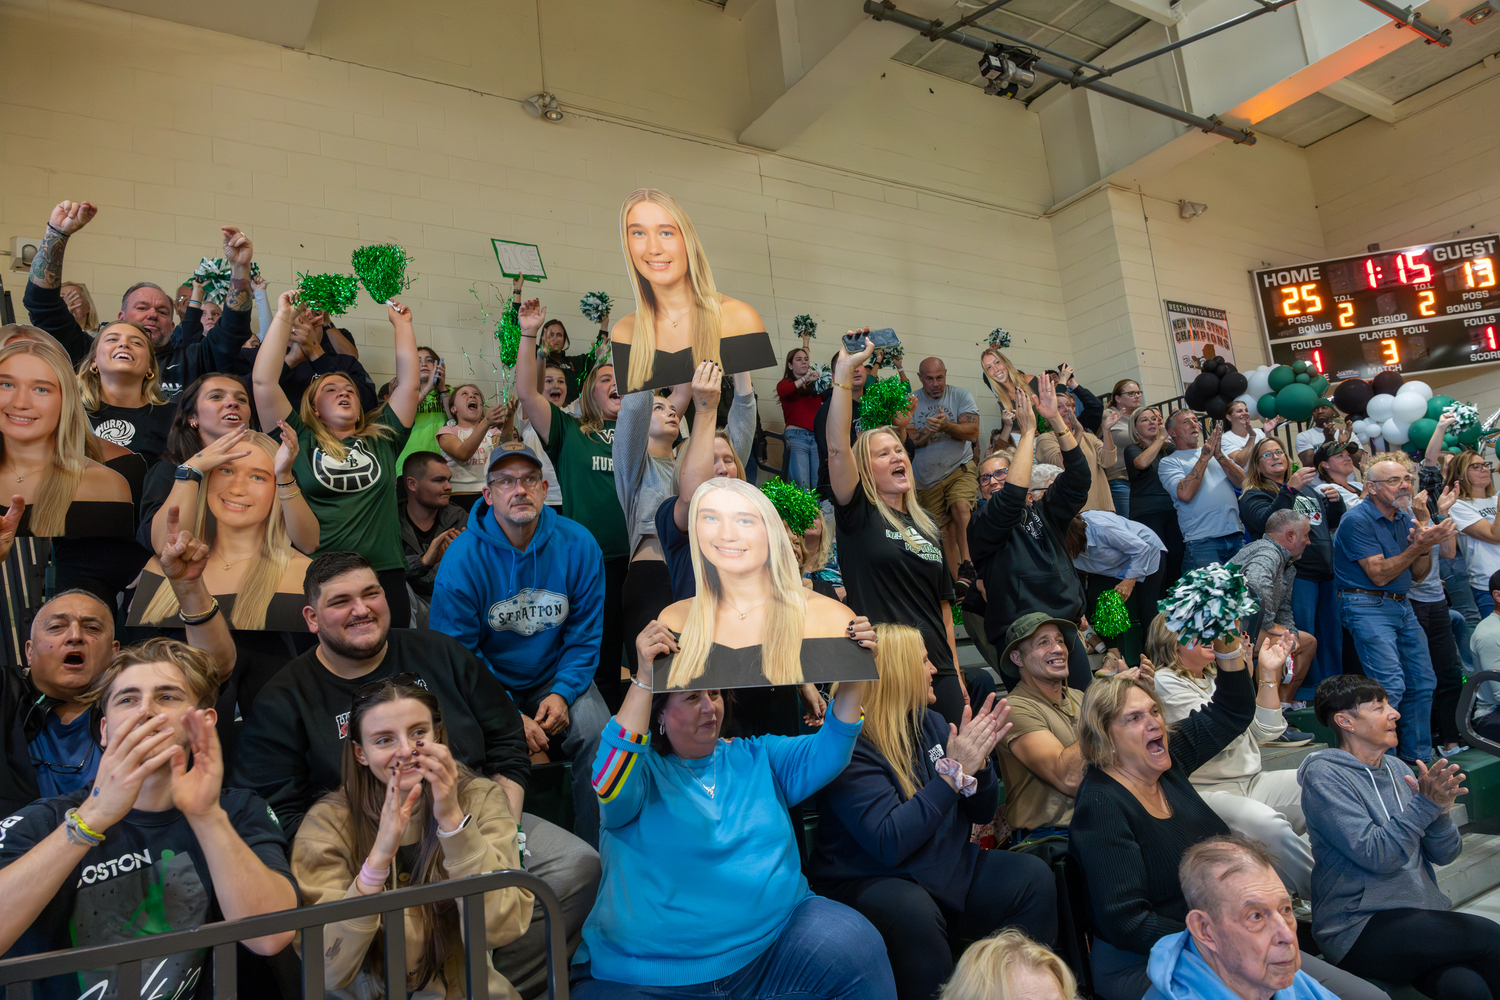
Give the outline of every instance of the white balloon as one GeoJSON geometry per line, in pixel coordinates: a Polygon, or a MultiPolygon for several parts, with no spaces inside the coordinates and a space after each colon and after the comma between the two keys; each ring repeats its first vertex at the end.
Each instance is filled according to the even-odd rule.
{"type": "Polygon", "coordinates": [[[1396,446],[1404,444],[1409,440],[1409,424],[1399,422],[1394,419],[1388,419],[1381,425],[1381,435],[1387,443],[1396,446]]]}
{"type": "Polygon", "coordinates": [[[1389,419],[1392,415],[1392,406],[1396,397],[1383,393],[1373,396],[1367,405],[1366,411],[1370,419],[1380,423],[1389,419]]]}
{"type": "Polygon", "coordinates": [[[1434,394],[1433,390],[1427,383],[1420,381],[1409,381],[1404,383],[1398,391],[1398,395],[1410,392],[1419,394],[1425,399],[1431,399],[1434,394]]]}
{"type": "Polygon", "coordinates": [[[1247,376],[1248,383],[1247,394],[1257,399],[1270,391],[1268,383],[1269,370],[1257,370],[1247,376]]]}
{"type": "Polygon", "coordinates": [[[1391,406],[1391,416],[1398,422],[1408,424],[1425,416],[1428,400],[1419,393],[1403,391],[1397,394],[1391,406]]]}
{"type": "Polygon", "coordinates": [[[1251,418],[1257,416],[1257,410],[1258,398],[1248,392],[1237,397],[1234,402],[1242,402],[1246,404],[1250,411],[1251,418]]]}

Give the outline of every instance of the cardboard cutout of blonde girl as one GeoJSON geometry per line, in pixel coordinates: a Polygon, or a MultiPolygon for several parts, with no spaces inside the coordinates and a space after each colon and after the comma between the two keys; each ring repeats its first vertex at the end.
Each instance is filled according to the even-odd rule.
{"type": "Polygon", "coordinates": [[[706,360],[717,361],[726,376],[776,365],[777,357],[761,317],[753,307],[717,292],[705,252],[690,218],[672,197],[656,189],[639,189],[626,198],[621,211],[622,242],[629,277],[635,294],[637,311],[621,319],[611,330],[612,359],[624,392],[673,386],[690,382],[697,365],[706,360]]]}
{"type": "Polygon", "coordinates": [[[791,540],[771,502],[756,488],[740,480],[717,478],[705,482],[693,495],[689,518],[689,535],[697,592],[694,598],[672,604],[662,612],[659,621],[679,637],[679,652],[654,662],[653,689],[658,692],[772,686],[876,679],[878,674],[872,653],[850,640],[849,623],[856,616],[847,606],[802,587],[791,540]]]}

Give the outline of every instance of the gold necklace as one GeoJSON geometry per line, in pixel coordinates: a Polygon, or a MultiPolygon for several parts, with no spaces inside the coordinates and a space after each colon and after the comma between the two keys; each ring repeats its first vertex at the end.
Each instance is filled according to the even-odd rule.
{"type": "Polygon", "coordinates": [[[241,557],[232,561],[223,564],[223,569],[226,571],[230,570],[232,566],[240,562],[253,557],[254,556],[248,556],[246,557],[241,557]]]}
{"type": "Polygon", "coordinates": [[[24,481],[24,479],[50,467],[50,463],[36,468],[25,473],[25,475],[18,475],[14,478],[16,483],[20,483],[24,481]]]}
{"type": "MultiPolygon", "coordinates": [[[[673,318],[670,312],[663,307],[663,311],[666,315],[673,328],[675,328],[679,325],[679,320],[673,318]]],[[[681,314],[685,317],[692,312],[692,307],[690,306],[681,314]]]]}
{"type": "Polygon", "coordinates": [[[723,598],[724,602],[730,606],[730,608],[738,613],[739,620],[745,620],[750,612],[755,610],[762,606],[770,600],[770,598],[763,600],[746,611],[740,611],[740,609],[726,598],[723,598]]]}

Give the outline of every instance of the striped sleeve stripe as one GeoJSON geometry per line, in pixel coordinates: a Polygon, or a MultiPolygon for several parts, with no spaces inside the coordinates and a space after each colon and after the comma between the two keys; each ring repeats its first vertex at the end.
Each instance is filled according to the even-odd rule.
{"type": "MultiPolygon", "coordinates": [[[[593,776],[593,787],[600,800],[607,802],[616,797],[628,778],[639,755],[639,751],[628,751],[612,746],[607,756],[593,776]]],[[[649,734],[636,734],[617,726],[614,735],[621,740],[644,747],[649,741],[649,734]]]]}

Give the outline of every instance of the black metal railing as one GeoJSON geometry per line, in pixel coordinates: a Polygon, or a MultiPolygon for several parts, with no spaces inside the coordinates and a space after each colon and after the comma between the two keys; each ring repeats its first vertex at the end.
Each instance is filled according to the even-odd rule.
{"type": "Polygon", "coordinates": [[[1500,681],[1500,671],[1487,670],[1477,672],[1470,676],[1462,691],[1456,717],[1456,723],[1468,746],[1481,750],[1500,758],[1500,743],[1483,736],[1474,730],[1471,720],[1473,707],[1480,685],[1486,681],[1500,681]]]}
{"type": "MultiPolygon", "coordinates": [[[[1295,462],[1299,460],[1295,448],[1295,435],[1308,427],[1309,423],[1298,421],[1287,421],[1279,426],[1271,436],[1276,437],[1281,440],[1290,460],[1295,462]]],[[[1154,408],[1160,411],[1164,420],[1175,411],[1188,408],[1184,396],[1180,395],[1160,402],[1142,404],[1146,408],[1154,408]]],[[[1252,410],[1251,417],[1256,419],[1258,414],[1252,410]]],[[[1227,421],[1221,421],[1227,428],[1227,421]]]]}
{"type": "MultiPolygon", "coordinates": [[[[401,911],[406,908],[459,898],[465,946],[466,997],[472,1000],[489,1000],[484,893],[515,887],[527,889],[542,903],[547,937],[548,995],[556,1000],[567,1000],[566,934],[559,900],[553,890],[539,878],[523,871],[505,870],[240,919],[206,924],[194,929],[148,936],[129,941],[53,952],[0,961],[0,985],[5,986],[5,1000],[31,1000],[33,982],[55,976],[114,967],[117,1000],[139,1000],[141,985],[140,962],[201,949],[211,950],[215,1000],[233,1000],[236,996],[236,943],[291,931],[302,931],[302,980],[304,1000],[323,1000],[325,994],[323,929],[325,924],[401,911]]],[[[385,995],[389,998],[407,996],[405,918],[384,920],[385,995]]]]}

